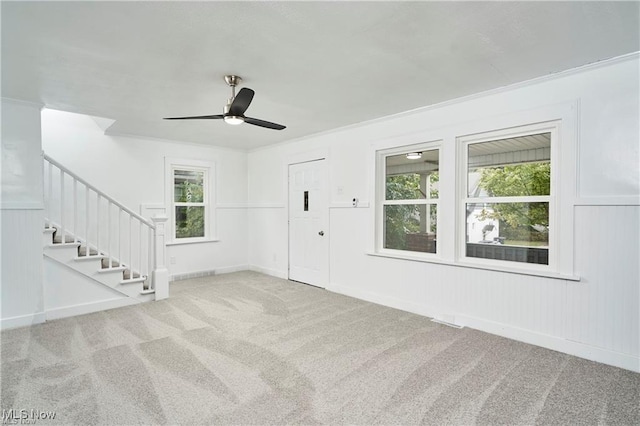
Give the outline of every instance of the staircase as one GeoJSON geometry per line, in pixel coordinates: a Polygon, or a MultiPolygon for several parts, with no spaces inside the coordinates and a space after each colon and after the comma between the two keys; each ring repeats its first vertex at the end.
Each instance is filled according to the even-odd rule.
{"type": "Polygon", "coordinates": [[[87,245],[72,235],[66,235],[63,239],[57,227],[45,227],[43,235],[44,255],[84,275],[129,297],[135,298],[141,301],[150,301],[155,299],[154,295],[155,291],[151,286],[151,278],[130,269],[127,265],[91,247],[87,251],[87,245]]]}
{"type": "Polygon", "coordinates": [[[108,287],[129,298],[133,298],[132,302],[144,302],[168,297],[168,272],[164,266],[164,224],[166,217],[154,218],[150,220],[144,218],[87,182],[47,155],[43,153],[45,185],[45,225],[43,233],[43,252],[44,256],[83,275],[88,279],[108,287]]]}

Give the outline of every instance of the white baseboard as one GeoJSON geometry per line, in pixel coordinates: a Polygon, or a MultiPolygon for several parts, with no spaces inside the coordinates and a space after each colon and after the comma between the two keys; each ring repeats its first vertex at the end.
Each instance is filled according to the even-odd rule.
{"type": "Polygon", "coordinates": [[[203,277],[216,275],[217,271],[215,270],[208,270],[204,271],[198,271],[186,273],[178,274],[174,274],[169,277],[170,282],[188,279],[203,277]]]}
{"type": "Polygon", "coordinates": [[[111,309],[138,304],[140,301],[134,298],[128,297],[124,297],[120,298],[117,298],[94,302],[69,306],[48,310],[45,313],[47,321],[62,318],[86,314],[111,309]]]}
{"type": "Polygon", "coordinates": [[[456,325],[469,327],[477,330],[546,348],[593,361],[633,371],[640,372],[640,357],[613,351],[566,339],[561,337],[544,334],[484,319],[457,314],[453,315],[449,312],[440,312],[435,308],[425,305],[407,301],[367,291],[334,284],[330,284],[326,289],[330,291],[378,304],[433,318],[439,318],[444,317],[456,325]]]}
{"type": "Polygon", "coordinates": [[[216,274],[224,274],[243,271],[249,270],[249,265],[245,264],[241,265],[239,265],[226,267],[218,268],[215,270],[216,274]]]}
{"type": "Polygon", "coordinates": [[[515,340],[554,350],[578,357],[629,370],[636,372],[640,372],[640,357],[613,351],[579,342],[566,339],[561,337],[549,335],[515,327],[479,318],[457,315],[458,322],[468,327],[515,340]]]}
{"type": "MultiPolygon", "coordinates": [[[[374,303],[390,307],[428,317],[433,318],[439,317],[438,312],[426,305],[382,295],[372,292],[334,284],[329,284],[326,288],[326,290],[374,303]]],[[[453,323],[455,321],[449,321],[453,323]]]]}
{"type": "Polygon", "coordinates": [[[0,319],[0,329],[3,330],[14,328],[29,326],[46,322],[46,316],[44,312],[37,313],[31,314],[26,315],[0,319]]]}
{"type": "Polygon", "coordinates": [[[245,264],[239,265],[224,267],[208,270],[190,272],[186,273],[176,274],[171,275],[169,279],[170,282],[175,281],[196,278],[230,273],[249,270],[249,266],[245,264]]]}
{"type": "Polygon", "coordinates": [[[285,271],[281,271],[273,269],[261,267],[256,265],[249,265],[247,270],[258,272],[275,277],[283,279],[288,279],[288,273],[285,271]]]}

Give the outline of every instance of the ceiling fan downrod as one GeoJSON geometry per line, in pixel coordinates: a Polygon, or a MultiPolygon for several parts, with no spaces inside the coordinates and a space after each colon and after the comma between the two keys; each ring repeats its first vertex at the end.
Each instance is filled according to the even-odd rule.
{"type": "Polygon", "coordinates": [[[228,124],[235,125],[241,124],[245,121],[243,116],[229,115],[231,106],[236,97],[236,86],[242,81],[241,77],[234,75],[225,75],[224,79],[227,84],[231,87],[231,98],[228,99],[228,101],[223,110],[223,117],[224,121],[228,124]]]}
{"type": "Polygon", "coordinates": [[[242,82],[242,78],[238,76],[234,75],[225,75],[224,79],[227,84],[231,87],[232,93],[231,101],[229,103],[236,97],[235,88],[238,84],[242,82]]]}

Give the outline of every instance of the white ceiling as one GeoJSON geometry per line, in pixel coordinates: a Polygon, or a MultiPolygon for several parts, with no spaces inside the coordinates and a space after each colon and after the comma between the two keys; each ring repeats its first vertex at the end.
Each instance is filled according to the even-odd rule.
{"type": "Polygon", "coordinates": [[[107,132],[192,142],[243,149],[251,149],[425,106],[640,50],[639,2],[163,2],[2,2],[2,96],[43,103],[48,107],[117,120],[107,132]],[[162,121],[165,116],[220,114],[230,92],[222,77],[230,72],[244,77],[243,85],[257,92],[246,115],[287,125],[287,130],[277,131],[247,125],[229,126],[220,121],[162,121]]]}

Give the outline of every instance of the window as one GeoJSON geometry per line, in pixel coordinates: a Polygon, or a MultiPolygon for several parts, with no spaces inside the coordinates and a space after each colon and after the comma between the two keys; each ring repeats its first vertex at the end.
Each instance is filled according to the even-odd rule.
{"type": "Polygon", "coordinates": [[[509,137],[501,137],[499,133],[491,135],[489,140],[481,135],[462,141],[465,156],[464,175],[465,187],[462,204],[464,211],[465,240],[463,257],[505,262],[517,262],[542,265],[549,265],[550,238],[554,230],[551,223],[553,219],[551,150],[553,134],[552,130],[519,134],[513,134],[513,128],[509,137]]]}
{"type": "Polygon", "coordinates": [[[208,241],[213,239],[212,215],[213,211],[212,190],[213,184],[212,180],[214,167],[213,163],[193,160],[186,160],[166,159],[166,168],[168,172],[167,183],[167,197],[169,201],[168,209],[171,217],[171,242],[176,243],[182,243],[208,241]]]}
{"type": "Polygon", "coordinates": [[[174,187],[174,236],[176,239],[189,238],[201,238],[205,237],[205,221],[207,204],[205,186],[205,171],[193,170],[173,169],[174,187]]]}
{"type": "Polygon", "coordinates": [[[578,191],[576,155],[577,149],[577,103],[567,102],[499,115],[494,115],[417,133],[382,139],[372,144],[375,165],[374,208],[371,213],[375,231],[370,240],[369,255],[472,268],[573,280],[579,280],[574,271],[574,208],[578,191]],[[435,142],[409,146],[405,141],[415,137],[426,138],[435,142]]]}
{"type": "Polygon", "coordinates": [[[386,249],[426,253],[437,253],[437,222],[438,200],[439,162],[439,149],[427,149],[423,146],[422,148],[404,149],[400,152],[381,152],[381,159],[384,166],[384,194],[380,194],[381,204],[382,248],[386,249]]]}

